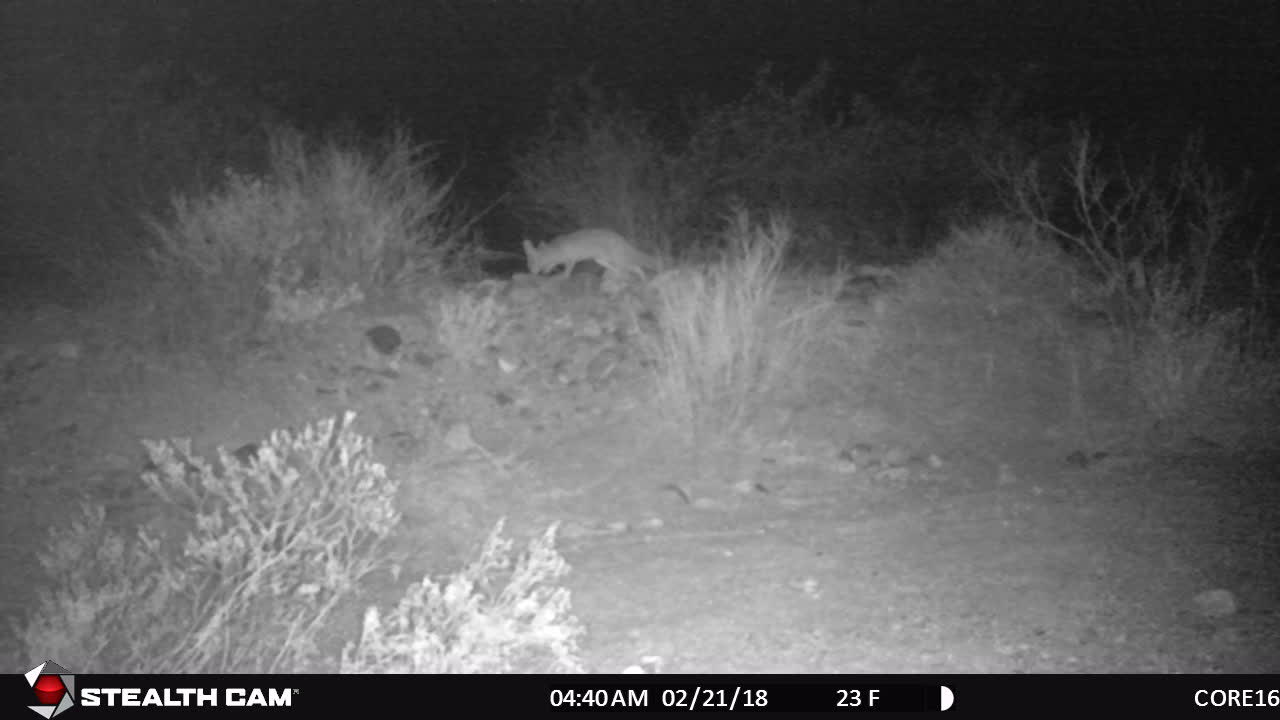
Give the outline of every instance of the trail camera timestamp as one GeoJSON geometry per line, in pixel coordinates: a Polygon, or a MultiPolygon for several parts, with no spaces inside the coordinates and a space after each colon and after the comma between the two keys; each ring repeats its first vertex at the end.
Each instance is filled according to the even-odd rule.
{"type": "Polygon", "coordinates": [[[827,682],[770,680],[732,685],[702,683],[695,679],[686,684],[631,682],[614,685],[554,685],[547,687],[549,709],[563,711],[586,710],[630,710],[740,712],[834,712],[847,713],[939,710],[949,706],[947,688],[934,685],[891,683],[883,685],[855,684],[836,684],[827,682]]]}
{"type": "Polygon", "coordinates": [[[599,688],[550,688],[548,700],[551,708],[563,710],[586,709],[718,710],[740,710],[763,709],[768,706],[768,690],[741,686],[709,687],[695,685],[686,687],[658,686],[599,688]]]}

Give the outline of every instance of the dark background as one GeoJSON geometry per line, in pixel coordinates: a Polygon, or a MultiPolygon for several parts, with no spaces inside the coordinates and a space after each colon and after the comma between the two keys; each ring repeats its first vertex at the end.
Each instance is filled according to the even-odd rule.
{"type": "Polygon", "coordinates": [[[1210,158],[1228,171],[1251,167],[1261,192],[1274,195],[1280,160],[1276,138],[1280,90],[1277,75],[1280,2],[1057,2],[804,0],[780,1],[744,0],[167,0],[163,2],[45,0],[6,3],[5,82],[22,98],[90,92],[99,82],[96,74],[120,78],[144,66],[160,68],[175,95],[224,93],[220,110],[258,102],[308,131],[343,124],[375,133],[397,119],[408,123],[419,139],[436,141],[447,168],[465,168],[459,187],[479,206],[497,197],[510,176],[504,165],[512,152],[543,118],[554,82],[590,71],[596,82],[663,120],[678,121],[680,101],[696,94],[720,101],[742,96],[763,64],[770,63],[776,76],[796,88],[824,61],[831,63],[833,89],[841,93],[885,93],[912,63],[925,67],[941,93],[962,102],[973,87],[965,78],[994,78],[1025,95],[1025,111],[1061,123],[1083,115],[1109,140],[1136,154],[1180,145],[1191,132],[1202,129],[1210,158]]]}

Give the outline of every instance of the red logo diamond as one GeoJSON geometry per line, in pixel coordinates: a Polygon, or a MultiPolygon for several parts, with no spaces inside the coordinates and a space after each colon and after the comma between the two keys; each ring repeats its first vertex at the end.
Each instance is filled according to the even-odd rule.
{"type": "Polygon", "coordinates": [[[66,691],[66,687],[58,675],[52,674],[41,674],[36,681],[33,688],[39,704],[56,706],[61,700],[66,691]]]}

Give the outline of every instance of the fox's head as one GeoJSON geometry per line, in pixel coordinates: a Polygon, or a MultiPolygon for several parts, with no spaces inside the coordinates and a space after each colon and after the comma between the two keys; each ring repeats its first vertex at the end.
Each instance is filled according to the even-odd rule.
{"type": "Polygon", "coordinates": [[[528,268],[531,273],[540,274],[543,269],[540,255],[538,250],[527,238],[523,238],[523,247],[526,257],[528,268]]]}

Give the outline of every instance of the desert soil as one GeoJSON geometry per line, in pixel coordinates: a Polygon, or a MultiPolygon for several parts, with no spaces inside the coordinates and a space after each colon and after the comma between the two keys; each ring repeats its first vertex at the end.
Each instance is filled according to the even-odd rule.
{"type": "MultiPolygon", "coordinates": [[[[834,378],[843,389],[765,412],[733,438],[689,438],[666,429],[651,407],[652,383],[624,324],[597,296],[521,282],[493,284],[513,314],[507,344],[462,362],[436,346],[426,295],[354,308],[220,368],[156,358],[121,341],[109,321],[47,303],[12,309],[4,324],[0,487],[5,559],[1,612],[13,623],[40,609],[50,596],[33,554],[85,498],[105,504],[112,522],[125,531],[154,510],[138,480],[144,438],[189,437],[205,456],[350,409],[400,487],[403,519],[389,549],[403,560],[399,579],[381,572],[331,626],[335,639],[355,639],[363,605],[391,606],[415,577],[449,574],[470,559],[494,522],[506,517],[506,535],[522,541],[559,522],[558,548],[569,562],[573,610],[586,629],[581,654],[589,671],[610,673],[636,664],[663,673],[1280,672],[1280,488],[1276,446],[1199,437],[1111,448],[1106,456],[1068,462],[1076,448],[1053,433],[1054,417],[1011,438],[982,411],[930,426],[873,379],[834,378]],[[380,324],[394,327],[406,342],[396,363],[368,350],[365,331],[380,324]]],[[[25,658],[7,629],[0,634],[6,657],[25,658]]]]}

